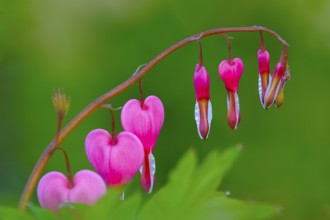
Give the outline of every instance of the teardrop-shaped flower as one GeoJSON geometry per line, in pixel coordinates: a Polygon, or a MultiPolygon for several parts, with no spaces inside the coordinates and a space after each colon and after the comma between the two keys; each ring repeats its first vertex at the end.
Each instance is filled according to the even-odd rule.
{"type": "Polygon", "coordinates": [[[144,160],[143,165],[141,171],[142,171],[141,182],[142,186],[146,192],[151,193],[154,185],[155,177],[155,169],[156,169],[154,156],[153,156],[152,152],[156,144],[158,136],[162,127],[164,120],[164,109],[163,105],[161,101],[158,97],[154,96],[149,96],[142,102],[135,99],[129,100],[123,107],[121,115],[121,119],[122,125],[125,131],[131,132],[137,136],[141,141],[143,145],[144,149],[144,160]]]}
{"type": "Polygon", "coordinates": [[[228,109],[227,117],[228,123],[230,127],[234,130],[238,128],[237,127],[240,121],[240,110],[238,93],[239,81],[243,71],[244,67],[242,60],[239,58],[235,58],[232,60],[225,60],[221,62],[218,69],[220,78],[222,79],[226,88],[227,92],[227,111],[228,109]]]}
{"type": "Polygon", "coordinates": [[[259,49],[258,52],[258,64],[259,70],[258,85],[260,100],[263,107],[264,105],[264,101],[265,95],[269,81],[270,68],[269,66],[270,60],[270,56],[268,51],[264,49],[259,49]]]}
{"type": "Polygon", "coordinates": [[[197,129],[200,137],[205,140],[208,136],[209,135],[212,117],[212,106],[210,100],[210,81],[209,76],[204,66],[200,64],[197,64],[196,67],[194,75],[194,84],[196,97],[195,112],[195,118],[197,126],[197,129]]]}
{"type": "MultiPolygon", "coordinates": [[[[282,95],[281,94],[280,98],[284,98],[283,89],[286,79],[285,73],[286,67],[284,63],[280,61],[276,66],[273,74],[271,78],[270,79],[269,85],[268,85],[265,96],[265,100],[264,104],[266,109],[268,109],[276,100],[280,91],[281,91],[282,95]]],[[[283,103],[283,99],[279,100],[278,99],[278,104],[280,103],[282,104],[283,103]]]]}
{"type": "Polygon", "coordinates": [[[73,181],[73,185],[70,189],[69,185],[68,178],[61,173],[56,171],[50,172],[43,176],[39,182],[37,189],[37,194],[40,205],[44,208],[46,208],[57,212],[61,206],[62,206],[66,203],[81,203],[91,205],[97,201],[101,197],[105,194],[106,190],[106,186],[102,178],[97,174],[89,170],[81,170],[74,176],[73,181]]]}
{"type": "Polygon", "coordinates": [[[88,159],[97,172],[98,172],[108,185],[112,187],[122,186],[128,183],[135,175],[137,173],[143,162],[144,153],[142,144],[138,137],[131,133],[126,131],[119,133],[115,138],[115,142],[107,130],[99,129],[95,129],[88,134],[85,141],[85,148],[88,159]]]}

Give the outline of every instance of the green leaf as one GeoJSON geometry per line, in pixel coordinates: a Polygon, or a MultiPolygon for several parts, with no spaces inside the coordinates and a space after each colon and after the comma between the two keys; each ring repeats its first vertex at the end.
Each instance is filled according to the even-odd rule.
{"type": "Polygon", "coordinates": [[[224,194],[215,194],[207,200],[204,201],[198,208],[193,210],[188,218],[193,220],[206,219],[210,220],[215,219],[237,220],[256,219],[262,219],[274,215],[278,212],[278,208],[271,205],[259,203],[246,202],[235,199],[228,198],[224,194]]]}
{"type": "Polygon", "coordinates": [[[28,212],[37,220],[55,220],[59,219],[57,215],[53,212],[47,209],[42,208],[29,204],[28,207],[28,212]]]}
{"type": "Polygon", "coordinates": [[[189,150],[187,154],[181,159],[175,170],[171,173],[170,178],[170,182],[156,193],[152,197],[144,206],[141,211],[138,219],[144,220],[148,218],[159,219],[163,218],[165,212],[167,217],[172,214],[177,215],[180,211],[180,207],[182,207],[185,202],[185,198],[189,192],[189,186],[192,179],[194,179],[194,171],[197,163],[197,159],[195,151],[189,150]]]}
{"type": "Polygon", "coordinates": [[[137,219],[143,220],[153,219],[192,219],[196,220],[213,219],[239,220],[252,219],[258,219],[270,216],[276,214],[276,209],[274,206],[256,203],[249,203],[229,198],[222,192],[215,191],[221,183],[224,176],[232,166],[242,149],[242,146],[236,146],[228,149],[224,152],[213,151],[204,159],[201,165],[197,166],[197,158],[195,152],[191,150],[181,159],[178,165],[170,175],[169,183],[155,194],[149,200],[142,208],[137,219]]]}
{"type": "Polygon", "coordinates": [[[0,220],[20,220],[24,219],[25,220],[33,220],[34,218],[32,217],[27,213],[14,208],[6,207],[0,207],[0,220]]]}
{"type": "Polygon", "coordinates": [[[216,151],[211,152],[204,160],[202,164],[196,169],[194,179],[191,183],[189,187],[189,193],[186,197],[186,204],[190,207],[195,201],[199,201],[207,197],[218,188],[221,183],[224,176],[232,166],[236,160],[239,155],[240,151],[242,150],[242,146],[238,145],[228,149],[223,153],[216,151]]]}
{"type": "Polygon", "coordinates": [[[94,219],[101,220],[112,219],[117,220],[126,219],[124,220],[136,219],[136,217],[141,200],[141,194],[135,194],[130,196],[124,200],[119,199],[121,194],[121,190],[109,189],[106,195],[98,202],[94,205],[90,206],[82,204],[73,204],[71,203],[64,207],[60,211],[60,219],[66,220],[75,219],[94,219]]]}

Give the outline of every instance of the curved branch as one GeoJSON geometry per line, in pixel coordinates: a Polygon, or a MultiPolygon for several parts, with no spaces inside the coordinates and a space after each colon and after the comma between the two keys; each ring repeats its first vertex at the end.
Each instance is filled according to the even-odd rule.
{"type": "MultiPolygon", "coordinates": [[[[279,35],[275,32],[269,29],[263,27],[257,26],[252,26],[250,27],[237,27],[219,28],[208,30],[204,32],[199,33],[184,39],[173,45],[161,53],[153,59],[146,65],[142,69],[138,71],[131,77],[120,85],[109,91],[92,102],[67,124],[61,131],[58,137],[57,144],[60,144],[70,132],[92,113],[96,110],[107,101],[116,96],[137,82],[151,69],[159,62],[176,50],[190,43],[198,40],[205,37],[217,34],[225,33],[230,32],[266,32],[272,35],[286,48],[288,45],[284,39],[279,35]]],[[[46,148],[43,153],[40,157],[31,174],[26,184],[19,203],[19,208],[23,210],[26,209],[27,202],[29,201],[38,180],[48,161],[51,157],[54,152],[55,145],[53,140],[46,148]]]]}

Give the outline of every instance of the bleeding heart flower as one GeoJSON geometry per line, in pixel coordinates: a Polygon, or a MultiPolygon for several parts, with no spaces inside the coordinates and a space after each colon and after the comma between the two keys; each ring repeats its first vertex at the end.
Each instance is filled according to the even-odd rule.
{"type": "Polygon", "coordinates": [[[97,172],[100,174],[108,185],[114,187],[125,185],[135,176],[142,164],[144,155],[142,142],[133,134],[125,131],[120,133],[114,138],[106,130],[100,129],[95,129],[88,134],[85,141],[85,148],[88,159],[97,172]]]}
{"type": "Polygon", "coordinates": [[[267,88],[268,84],[269,84],[270,72],[269,61],[270,63],[270,56],[267,50],[263,49],[259,49],[258,52],[258,62],[259,72],[258,85],[260,100],[263,107],[264,105],[264,101],[267,88]]]}
{"type": "Polygon", "coordinates": [[[68,202],[73,203],[81,203],[91,205],[97,201],[101,197],[105,194],[106,190],[106,186],[103,180],[99,175],[92,171],[88,170],[81,170],[74,176],[71,189],[69,186],[68,178],[61,173],[56,171],[50,172],[43,176],[39,182],[37,189],[37,193],[38,199],[42,207],[52,210],[57,212],[61,206],[68,202]]]}
{"type": "Polygon", "coordinates": [[[229,61],[225,60],[221,62],[218,69],[220,77],[223,81],[225,85],[228,94],[227,97],[227,110],[228,108],[227,118],[229,126],[234,130],[238,128],[237,127],[240,121],[240,112],[238,92],[239,82],[241,76],[243,71],[244,67],[242,60],[239,58],[233,58],[235,59],[229,61]]]}
{"type": "Polygon", "coordinates": [[[197,129],[200,137],[205,140],[208,136],[209,134],[212,117],[212,106],[210,100],[210,81],[209,76],[204,66],[197,63],[194,75],[194,84],[196,96],[195,113],[195,118],[197,126],[197,129]]]}
{"type": "Polygon", "coordinates": [[[156,170],[154,155],[153,157],[152,152],[156,144],[157,139],[163,124],[164,120],[164,108],[162,103],[158,97],[154,96],[148,96],[145,100],[141,102],[135,99],[129,100],[124,106],[122,110],[121,116],[121,120],[124,130],[134,133],[141,141],[143,145],[144,149],[144,161],[143,166],[141,170],[142,174],[141,181],[142,186],[146,192],[151,193],[154,184],[155,178],[155,168],[156,170]]]}
{"type": "Polygon", "coordinates": [[[267,110],[274,102],[276,103],[276,107],[278,107],[282,104],[284,99],[284,95],[283,91],[286,80],[286,65],[282,62],[280,61],[276,66],[273,74],[271,78],[268,86],[266,91],[265,98],[264,106],[267,110]]]}

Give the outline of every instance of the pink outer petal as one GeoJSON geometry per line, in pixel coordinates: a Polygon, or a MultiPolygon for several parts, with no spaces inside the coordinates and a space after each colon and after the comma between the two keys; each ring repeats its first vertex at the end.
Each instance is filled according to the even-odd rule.
{"type": "Polygon", "coordinates": [[[223,81],[227,90],[232,91],[238,91],[239,81],[243,71],[244,67],[243,61],[239,58],[234,58],[232,61],[232,62],[225,60],[220,63],[218,69],[220,77],[223,81]]]}
{"type": "Polygon", "coordinates": [[[68,181],[66,176],[59,172],[53,171],[54,172],[50,172],[43,176],[39,182],[37,189],[37,195],[40,205],[44,208],[46,208],[52,210],[56,212],[59,210],[59,206],[64,203],[69,201],[68,200],[69,191],[68,186],[68,181]]]}
{"type": "Polygon", "coordinates": [[[132,179],[137,172],[141,166],[144,158],[143,146],[140,140],[133,134],[129,132],[122,132],[118,134],[116,144],[112,145],[112,138],[110,134],[106,131],[102,129],[96,129],[89,133],[86,138],[85,145],[86,153],[89,160],[92,165],[100,175],[101,175],[108,185],[113,186],[117,186],[121,185],[126,184],[132,179]]]}
{"type": "Polygon", "coordinates": [[[269,52],[266,50],[259,49],[258,52],[257,57],[258,55],[258,64],[259,74],[269,74],[270,72],[270,65],[269,67],[270,57],[269,52]]]}
{"type": "Polygon", "coordinates": [[[124,106],[122,110],[121,116],[121,120],[124,130],[131,132],[137,136],[141,141],[143,143],[144,149],[148,152],[152,151],[156,144],[157,139],[163,124],[164,120],[164,108],[162,103],[158,97],[154,96],[150,96],[145,99],[143,109],[139,100],[133,99],[127,102],[124,106]]]}
{"type": "Polygon", "coordinates": [[[205,99],[209,100],[210,98],[210,79],[208,74],[204,66],[201,66],[198,64],[197,63],[194,75],[194,84],[196,96],[196,100],[205,99]]]}
{"type": "Polygon", "coordinates": [[[81,203],[91,205],[94,203],[106,193],[107,189],[105,184],[103,180],[99,175],[92,171],[88,170],[82,170],[77,173],[76,174],[73,180],[73,187],[69,192],[69,201],[73,203],[81,203]]]}

